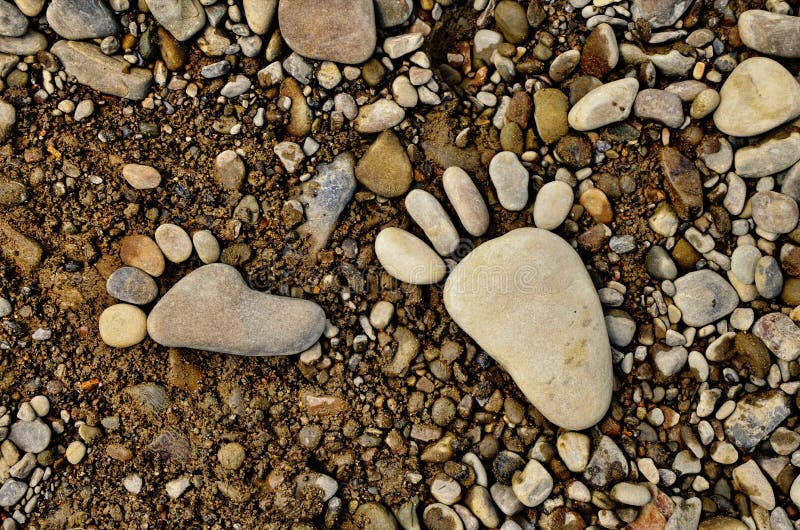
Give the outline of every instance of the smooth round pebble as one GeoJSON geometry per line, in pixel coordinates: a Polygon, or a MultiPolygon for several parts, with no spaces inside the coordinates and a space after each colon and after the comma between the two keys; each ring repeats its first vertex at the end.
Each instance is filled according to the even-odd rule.
{"type": "Polygon", "coordinates": [[[3,297],[0,297],[0,318],[6,317],[11,314],[13,310],[10,301],[3,297]]]}
{"type": "Polygon", "coordinates": [[[161,182],[161,175],[156,169],[150,166],[135,164],[128,164],[124,166],[122,171],[123,177],[129,185],[138,190],[151,189],[158,187],[161,182]]]}
{"type": "Polygon", "coordinates": [[[413,220],[420,226],[439,254],[445,256],[452,254],[457,249],[459,242],[459,235],[449,216],[440,203],[433,195],[426,191],[419,189],[414,189],[406,195],[405,204],[407,211],[413,220]]]}
{"type": "Polygon", "coordinates": [[[159,226],[155,232],[155,240],[166,258],[174,263],[180,263],[188,259],[191,255],[193,247],[192,241],[184,229],[172,223],[166,223],[159,226]]]}
{"type": "Polygon", "coordinates": [[[217,456],[220,463],[225,469],[234,470],[238,470],[244,462],[245,458],[245,449],[241,444],[234,442],[223,445],[219,450],[217,456]]]}
{"type": "Polygon", "coordinates": [[[535,200],[533,213],[534,217],[534,224],[539,228],[547,230],[553,230],[561,225],[566,219],[573,205],[574,197],[573,191],[570,185],[562,181],[553,181],[545,184],[538,192],[535,200]]]}
{"type": "Polygon", "coordinates": [[[194,233],[192,237],[192,241],[195,249],[201,261],[206,264],[214,263],[218,261],[220,256],[220,247],[218,241],[211,231],[207,230],[201,230],[194,233]]]}
{"type": "Polygon", "coordinates": [[[743,283],[748,285],[754,283],[756,265],[761,257],[761,253],[757,247],[750,245],[739,245],[733,252],[731,258],[731,270],[738,280],[743,283]]]}
{"type": "Polygon", "coordinates": [[[529,174],[527,170],[521,163],[514,152],[502,151],[493,157],[489,165],[489,174],[497,192],[497,198],[505,209],[512,211],[522,210],[528,202],[528,193],[529,174]]]}
{"type": "Polygon", "coordinates": [[[446,274],[446,265],[430,246],[414,235],[402,229],[391,227],[381,231],[375,240],[375,252],[378,259],[381,264],[391,276],[407,283],[422,285],[440,282],[446,274]]]}
{"type": "Polygon", "coordinates": [[[109,295],[123,302],[138,305],[144,305],[153,301],[158,294],[158,287],[154,279],[142,270],[135,267],[128,267],[119,268],[111,274],[107,280],[106,285],[107,291],[109,295]]]}
{"type": "Polygon", "coordinates": [[[143,235],[133,235],[123,238],[121,243],[120,256],[122,262],[127,265],[141,269],[153,277],[157,277],[161,275],[165,268],[165,262],[163,253],[157,244],[150,237],[143,235]]]}
{"type": "Polygon", "coordinates": [[[141,309],[133,305],[123,303],[113,305],[105,309],[99,318],[99,330],[102,340],[109,346],[117,348],[123,348],[135,345],[144,340],[147,334],[147,316],[141,309]]]}
{"type": "Polygon", "coordinates": [[[473,236],[478,237],[484,234],[489,225],[490,219],[487,207],[478,189],[467,173],[459,167],[450,167],[442,174],[442,182],[444,190],[463,227],[473,236]]]}
{"type": "Polygon", "coordinates": [[[65,453],[66,458],[69,463],[73,465],[76,465],[81,462],[87,453],[87,449],[83,442],[79,441],[72,441],[68,446],[65,453]]]}

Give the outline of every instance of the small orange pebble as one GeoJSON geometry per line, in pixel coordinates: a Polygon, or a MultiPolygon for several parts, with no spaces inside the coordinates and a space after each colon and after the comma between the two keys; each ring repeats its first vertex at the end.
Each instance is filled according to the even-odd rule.
{"type": "Polygon", "coordinates": [[[580,197],[579,202],[587,211],[597,223],[608,224],[613,221],[613,211],[610,203],[605,193],[598,188],[590,188],[583,193],[580,197]]]}
{"type": "Polygon", "coordinates": [[[100,384],[100,380],[97,378],[92,378],[90,379],[85,381],[81,383],[81,388],[86,391],[91,391],[98,387],[100,384]]]}

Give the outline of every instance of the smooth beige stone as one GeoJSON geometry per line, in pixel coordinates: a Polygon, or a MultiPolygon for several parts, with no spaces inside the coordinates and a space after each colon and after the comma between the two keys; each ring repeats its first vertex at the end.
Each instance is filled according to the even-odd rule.
{"type": "Polygon", "coordinates": [[[446,308],[453,319],[467,333],[508,372],[532,404],[553,423],[566,429],[581,430],[591,427],[602,419],[610,404],[613,379],[609,340],[598,295],[581,259],[567,242],[548,231],[536,228],[521,228],[482,244],[457,265],[446,282],[443,295],[446,308]]]}
{"type": "Polygon", "coordinates": [[[435,283],[441,281],[446,273],[446,265],[430,246],[414,235],[402,229],[391,227],[381,231],[376,238],[375,243],[376,256],[381,264],[391,276],[407,283],[422,285],[435,283]]]}
{"type": "Polygon", "coordinates": [[[132,346],[144,340],[147,334],[147,317],[141,309],[133,305],[121,303],[113,305],[105,309],[99,319],[99,330],[101,338],[107,345],[117,348],[124,348],[132,346]]]}

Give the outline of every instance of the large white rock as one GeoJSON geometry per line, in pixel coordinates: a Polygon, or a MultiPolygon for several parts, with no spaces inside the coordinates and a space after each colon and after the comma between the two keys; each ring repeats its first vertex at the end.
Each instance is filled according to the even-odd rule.
{"type": "Polygon", "coordinates": [[[444,302],[451,318],[508,372],[532,404],[553,423],[566,429],[581,430],[591,427],[602,419],[610,405],[612,386],[612,367],[609,341],[599,298],[579,256],[566,241],[548,231],[536,228],[520,228],[480,245],[454,268],[444,287],[444,302]]]}
{"type": "Polygon", "coordinates": [[[375,239],[375,250],[377,258],[381,264],[391,276],[407,283],[423,285],[435,283],[442,280],[446,272],[446,266],[437,253],[423,241],[414,235],[402,229],[391,227],[381,231],[375,239]]]}
{"type": "Polygon", "coordinates": [[[569,125],[574,129],[580,131],[587,131],[596,129],[609,124],[625,120],[630,114],[638,92],[639,84],[635,78],[624,78],[600,86],[590,91],[573,106],[568,115],[569,125]]]}
{"type": "Polygon", "coordinates": [[[772,129],[800,115],[800,86],[789,71],[772,59],[761,57],[752,57],[739,64],[730,75],[720,90],[721,102],[714,114],[714,122],[718,129],[726,134],[741,137],[756,136],[772,129]]]}

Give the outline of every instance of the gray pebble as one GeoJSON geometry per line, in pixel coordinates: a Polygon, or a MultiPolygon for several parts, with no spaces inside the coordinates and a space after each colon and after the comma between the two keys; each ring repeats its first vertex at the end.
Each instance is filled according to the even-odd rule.
{"type": "Polygon", "coordinates": [[[778,261],[771,256],[764,256],[759,259],[756,265],[754,276],[755,285],[760,295],[766,299],[772,299],[779,296],[783,288],[783,276],[778,261]]]}
{"type": "Polygon", "coordinates": [[[153,301],[158,294],[158,287],[154,279],[149,275],[140,269],[133,267],[126,266],[114,271],[107,280],[106,285],[108,294],[121,301],[137,305],[144,305],[153,301]]]}

